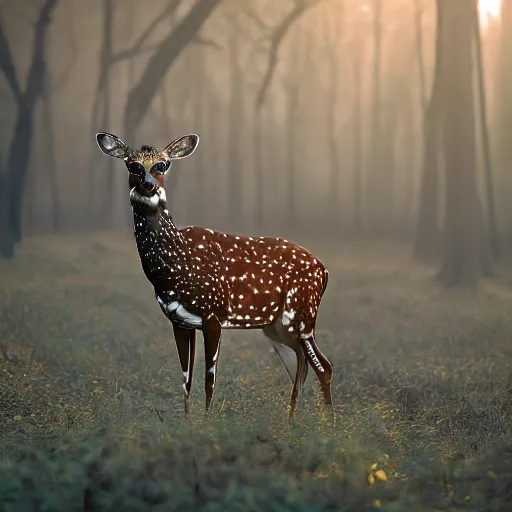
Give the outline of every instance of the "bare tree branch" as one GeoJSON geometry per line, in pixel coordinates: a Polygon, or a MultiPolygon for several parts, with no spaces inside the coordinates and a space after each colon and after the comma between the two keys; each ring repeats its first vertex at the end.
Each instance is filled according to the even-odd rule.
{"type": "Polygon", "coordinates": [[[20,85],[16,75],[16,72],[11,53],[9,43],[3,28],[3,18],[1,8],[0,11],[0,70],[2,70],[11,89],[17,101],[19,102],[22,94],[20,85]]]}
{"type": "MultiPolygon", "coordinates": [[[[159,48],[162,43],[161,42],[150,45],[140,47],[135,50],[131,49],[119,53],[112,59],[112,63],[138,56],[148,52],[155,51],[159,48]]],[[[222,46],[212,40],[197,37],[190,42],[192,43],[205,46],[209,46],[213,47],[217,49],[222,49],[222,46]]]]}
{"type": "MultiPolygon", "coordinates": [[[[111,63],[114,64],[120,61],[128,59],[133,57],[138,56],[149,51],[153,51],[158,49],[161,43],[161,42],[152,45],[146,46],[133,47],[124,51],[117,53],[112,59],[111,63]]],[[[200,45],[209,46],[214,47],[218,49],[222,49],[221,45],[212,40],[205,39],[197,37],[190,42],[200,45]]]]}
{"type": "MultiPolygon", "coordinates": [[[[144,44],[151,35],[154,29],[177,9],[182,0],[171,0],[153,19],[131,47],[125,50],[112,54],[107,62],[103,62],[100,71],[95,93],[95,100],[93,106],[93,119],[96,119],[99,106],[99,98],[105,87],[109,71],[113,65],[121,61],[134,57],[156,47],[153,46],[149,47],[143,47],[144,44]]],[[[103,48],[102,55],[104,55],[103,48]]]]}
{"type": "Polygon", "coordinates": [[[311,7],[317,4],[318,0],[296,0],[294,6],[284,18],[277,25],[273,30],[270,39],[270,45],[267,69],[261,86],[256,99],[256,108],[261,108],[264,102],[266,93],[271,83],[278,60],[278,52],[280,44],[295,21],[299,19],[302,14],[311,7]]]}
{"type": "Polygon", "coordinates": [[[140,123],[145,115],[152,100],[166,72],[187,45],[194,40],[203,25],[222,0],[203,0],[194,4],[186,15],[172,32],[162,41],[157,50],[148,61],[136,86],[129,92],[124,111],[124,131],[128,140],[133,140],[140,123]]]}
{"type": "MultiPolygon", "coordinates": [[[[128,48],[113,54],[108,63],[104,63],[96,86],[95,98],[97,98],[94,103],[93,110],[93,118],[95,118],[97,113],[99,98],[105,87],[109,68],[120,62],[143,54],[147,52],[157,50],[162,42],[147,46],[143,45],[150,37],[157,26],[163,21],[174,13],[181,3],[181,0],[171,0],[153,19],[132,45],[128,48]]],[[[200,38],[195,38],[192,42],[221,49],[221,46],[213,41],[200,38]]]]}
{"type": "Polygon", "coordinates": [[[114,55],[112,58],[111,65],[119,61],[135,56],[140,53],[145,42],[149,38],[156,27],[176,10],[180,4],[182,0],[171,0],[160,13],[158,13],[152,21],[140,35],[131,47],[114,55]]]}

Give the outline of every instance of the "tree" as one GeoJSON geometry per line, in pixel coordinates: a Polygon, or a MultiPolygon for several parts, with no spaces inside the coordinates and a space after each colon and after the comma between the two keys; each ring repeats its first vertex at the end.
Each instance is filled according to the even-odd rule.
{"type": "Polygon", "coordinates": [[[382,170],[381,165],[381,65],[382,39],[382,22],[383,0],[373,0],[373,49],[372,72],[371,114],[370,139],[369,145],[370,157],[369,161],[370,167],[367,172],[368,179],[367,181],[368,213],[372,228],[376,227],[379,215],[377,207],[379,203],[378,197],[381,191],[382,170]]]}
{"type": "Polygon", "coordinates": [[[416,135],[413,123],[409,122],[406,131],[401,134],[400,130],[405,118],[409,121],[413,118],[414,104],[411,100],[410,69],[414,67],[414,58],[413,45],[408,43],[409,33],[409,27],[398,29],[390,27],[388,40],[393,48],[393,57],[384,69],[383,78],[382,105],[380,109],[381,127],[378,150],[380,155],[378,168],[373,171],[378,174],[380,186],[380,198],[375,196],[375,201],[378,207],[378,222],[377,226],[380,234],[401,236],[409,220],[406,216],[398,222],[400,191],[410,192],[413,173],[412,166],[406,169],[404,178],[400,178],[400,164],[407,160],[407,156],[414,144],[416,135]]]}
{"type": "Polygon", "coordinates": [[[285,79],[286,88],[285,111],[285,168],[284,170],[285,182],[284,192],[285,216],[288,228],[296,225],[297,216],[296,205],[297,185],[297,151],[299,126],[298,111],[300,103],[300,93],[302,78],[298,72],[298,68],[300,65],[300,34],[298,34],[291,46],[291,53],[287,75],[285,79]]]}
{"type": "Polygon", "coordinates": [[[440,12],[445,19],[442,27],[444,44],[442,66],[443,70],[442,93],[443,100],[442,119],[443,134],[442,139],[446,166],[445,181],[445,217],[442,266],[438,277],[446,286],[463,285],[475,286],[478,282],[479,274],[478,221],[479,223],[476,180],[475,125],[472,46],[474,33],[473,24],[473,10],[475,0],[458,0],[454,2],[437,1],[440,12]]]}
{"type": "Polygon", "coordinates": [[[363,121],[362,108],[363,72],[363,65],[366,55],[366,40],[361,35],[364,24],[361,19],[355,25],[351,42],[351,55],[353,75],[353,86],[354,94],[352,103],[353,139],[353,201],[354,199],[352,228],[354,236],[359,236],[363,234],[364,225],[363,220],[363,172],[364,168],[363,155],[362,128],[363,121]]]}
{"type": "MultiPolygon", "coordinates": [[[[51,210],[51,219],[50,228],[57,232],[62,227],[61,194],[62,185],[59,179],[59,163],[57,147],[58,135],[56,131],[57,124],[55,110],[56,105],[54,99],[57,98],[67,84],[77,60],[78,50],[74,25],[72,19],[68,19],[67,24],[68,36],[66,40],[66,45],[69,50],[69,56],[67,62],[61,57],[61,72],[57,74],[46,67],[44,78],[41,111],[36,131],[41,135],[45,165],[44,174],[36,169],[38,176],[42,176],[48,192],[46,203],[51,210]]],[[[36,176],[30,176],[29,197],[27,201],[27,226],[33,225],[32,219],[40,221],[40,212],[34,212],[33,218],[29,217],[33,211],[33,200],[32,196],[41,197],[43,191],[35,188],[36,176]]],[[[69,17],[73,16],[73,12],[69,10],[69,17]]]]}
{"type": "MultiPolygon", "coordinates": [[[[113,44],[113,29],[115,0],[103,0],[103,13],[102,44],[100,48],[100,69],[97,87],[97,92],[93,109],[93,128],[92,132],[99,130],[94,127],[100,125],[102,129],[110,129],[111,121],[111,70],[114,57],[113,44]]],[[[101,190],[106,190],[107,192],[102,204],[102,210],[101,218],[111,218],[115,201],[116,191],[114,184],[114,163],[113,159],[109,159],[105,162],[106,168],[106,174],[104,178],[106,182],[105,187],[92,187],[94,196],[101,190]]],[[[94,153],[94,160],[100,156],[96,150],[94,153]]],[[[91,181],[95,178],[91,176],[91,181]]]]}
{"type": "Polygon", "coordinates": [[[263,78],[259,91],[256,98],[256,108],[261,108],[264,102],[267,91],[270,86],[278,63],[279,49],[288,32],[295,22],[310,8],[318,4],[320,0],[293,0],[294,5],[283,18],[275,27],[271,28],[259,18],[253,15],[258,25],[264,29],[269,36],[268,62],[266,71],[263,78]]]}
{"type": "Polygon", "coordinates": [[[124,108],[124,132],[127,141],[133,141],[156,93],[164,77],[169,69],[185,47],[193,40],[203,25],[222,0],[204,0],[193,4],[189,11],[180,22],[160,44],[148,61],[142,72],[139,80],[129,93],[124,108]]]}
{"type": "MultiPolygon", "coordinates": [[[[195,87],[193,87],[194,105],[194,114],[193,112],[194,125],[198,127],[197,130],[202,129],[206,124],[205,120],[206,116],[206,103],[208,84],[208,76],[206,68],[206,62],[204,56],[204,52],[200,51],[198,52],[193,52],[193,65],[195,80],[195,87]]],[[[205,186],[206,180],[206,168],[205,150],[204,146],[200,146],[196,151],[196,161],[195,165],[196,171],[194,179],[195,185],[195,201],[190,203],[195,203],[195,209],[201,208],[200,213],[204,213],[203,205],[208,204],[208,199],[205,186]]]]}
{"type": "Polygon", "coordinates": [[[240,26],[237,13],[232,12],[228,17],[229,25],[228,41],[229,63],[230,77],[229,75],[230,93],[228,131],[228,203],[228,216],[236,229],[241,220],[243,207],[242,188],[241,150],[240,146],[241,138],[240,129],[242,125],[244,116],[244,73],[242,72],[241,61],[242,27],[240,26]]]}
{"type": "Polygon", "coordinates": [[[99,72],[95,92],[91,122],[93,130],[96,129],[97,123],[103,121],[106,117],[108,122],[109,116],[110,102],[108,102],[110,96],[109,89],[109,82],[113,71],[117,64],[133,58],[146,52],[155,50],[155,46],[148,45],[147,43],[156,28],[167,18],[173,14],[180,5],[181,0],[170,0],[161,11],[159,11],[148,25],[139,35],[133,44],[127,48],[116,52],[114,51],[113,42],[114,37],[113,30],[116,0],[103,0],[103,13],[102,42],[99,52],[99,72]]]}
{"type": "Polygon", "coordinates": [[[433,83],[430,98],[427,104],[426,95],[426,84],[423,54],[423,43],[421,21],[421,8],[418,0],[416,0],[416,43],[418,70],[422,103],[424,113],[423,124],[423,146],[422,177],[420,193],[417,226],[414,249],[415,257],[424,262],[432,262],[439,256],[440,247],[439,208],[441,137],[441,111],[443,72],[443,53],[445,32],[444,25],[442,0],[437,0],[436,19],[435,66],[433,83]]]}
{"type": "Polygon", "coordinates": [[[253,139],[255,176],[256,180],[255,207],[256,205],[256,225],[258,229],[263,228],[264,224],[263,214],[264,210],[264,157],[265,151],[263,145],[264,135],[263,118],[263,109],[256,109],[254,116],[254,135],[253,139]]]}
{"type": "MultiPolygon", "coordinates": [[[[502,2],[500,47],[497,60],[496,79],[496,95],[495,110],[497,162],[504,177],[502,183],[503,194],[501,199],[508,202],[512,191],[512,146],[510,142],[510,135],[512,131],[512,61],[510,57],[510,50],[512,46],[512,2],[506,0],[502,2]]],[[[509,209],[507,219],[508,229],[510,238],[512,223],[512,209],[509,209]]]]}
{"type": "Polygon", "coordinates": [[[324,23],[325,47],[324,51],[327,58],[328,68],[328,82],[326,102],[327,138],[329,157],[329,206],[328,210],[330,218],[334,225],[338,226],[340,222],[339,207],[341,202],[340,197],[340,181],[339,136],[337,122],[339,99],[341,98],[340,83],[340,71],[339,60],[341,56],[341,36],[343,28],[342,21],[334,16],[332,11],[328,10],[324,15],[323,19],[324,23]]]}
{"type": "MultiPolygon", "coordinates": [[[[95,91],[91,119],[91,132],[93,133],[99,129],[108,130],[111,124],[111,108],[112,103],[111,84],[113,74],[118,64],[128,60],[133,65],[134,58],[148,51],[154,51],[154,47],[147,43],[157,26],[174,13],[180,5],[181,0],[171,0],[155,16],[147,26],[138,36],[132,45],[122,50],[114,51],[114,18],[117,4],[117,0],[103,0],[102,42],[99,51],[99,71],[95,91]]],[[[114,196],[116,189],[114,185],[115,178],[114,163],[111,158],[104,162],[106,173],[102,175],[102,180],[106,180],[106,187],[97,187],[94,172],[100,155],[96,148],[92,149],[89,166],[93,171],[91,178],[90,200],[93,205],[99,189],[107,191],[104,197],[100,198],[102,211],[100,217],[102,225],[106,219],[112,220],[114,207],[116,201],[114,196]]]]}
{"type": "MultiPolygon", "coordinates": [[[[490,245],[494,258],[499,259],[501,252],[501,247],[498,229],[498,225],[494,193],[493,176],[489,132],[487,120],[487,107],[484,78],[481,35],[480,26],[477,4],[476,0],[473,5],[472,13],[473,15],[474,43],[478,91],[479,107],[479,124],[481,135],[484,166],[485,189],[487,202],[488,235],[490,240],[490,245]]],[[[483,224],[481,229],[486,229],[483,224]]]]}
{"type": "Polygon", "coordinates": [[[1,182],[1,190],[6,196],[0,198],[0,202],[6,202],[6,214],[0,237],[0,254],[8,258],[13,257],[15,245],[22,240],[22,221],[23,201],[29,169],[29,160],[33,139],[36,107],[44,92],[46,69],[46,61],[45,54],[48,29],[52,21],[52,16],[57,5],[57,0],[44,0],[36,23],[31,61],[24,89],[20,84],[7,38],[3,28],[3,19],[0,12],[0,69],[3,73],[10,88],[17,107],[17,117],[8,151],[7,161],[1,182]]]}

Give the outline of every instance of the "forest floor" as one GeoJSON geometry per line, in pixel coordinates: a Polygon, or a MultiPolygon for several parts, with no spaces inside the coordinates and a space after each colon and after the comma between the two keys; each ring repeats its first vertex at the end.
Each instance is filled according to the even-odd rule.
{"type": "Polygon", "coordinates": [[[375,511],[499,511],[512,510],[512,280],[505,273],[500,280],[483,283],[478,291],[445,290],[435,282],[433,269],[413,263],[409,249],[372,243],[340,248],[313,241],[306,244],[327,266],[331,275],[318,320],[316,341],[335,366],[333,389],[337,421],[333,428],[321,410],[317,381],[310,370],[299,414],[293,425],[287,424],[286,411],[292,383],[260,331],[229,331],[224,334],[213,412],[204,418],[203,349],[199,338],[190,419],[184,419],[181,377],[170,324],[165,320],[143,275],[132,238],[125,236],[35,237],[24,242],[14,260],[0,263],[0,510],[46,510],[71,512],[80,510],[159,511],[375,511]]]}

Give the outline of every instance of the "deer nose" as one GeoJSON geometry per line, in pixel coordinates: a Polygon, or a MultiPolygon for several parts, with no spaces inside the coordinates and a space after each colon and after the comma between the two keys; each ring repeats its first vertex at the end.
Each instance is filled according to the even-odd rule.
{"type": "Polygon", "coordinates": [[[147,193],[151,193],[152,192],[157,188],[157,184],[155,180],[151,174],[147,173],[146,173],[143,181],[141,184],[144,189],[147,193]]]}

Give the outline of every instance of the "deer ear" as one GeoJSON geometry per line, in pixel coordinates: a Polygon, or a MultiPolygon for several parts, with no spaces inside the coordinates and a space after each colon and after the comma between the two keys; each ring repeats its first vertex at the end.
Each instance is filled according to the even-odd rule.
{"type": "Polygon", "coordinates": [[[128,155],[130,151],[127,145],[117,137],[114,135],[102,132],[96,134],[96,139],[97,143],[102,152],[109,156],[117,158],[124,158],[128,155]]]}
{"type": "Polygon", "coordinates": [[[190,134],[179,138],[169,144],[164,150],[168,157],[172,160],[185,158],[191,155],[196,149],[198,145],[199,141],[199,136],[195,134],[190,134]]]}

